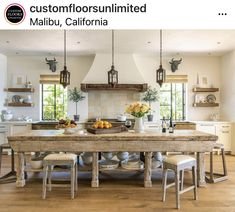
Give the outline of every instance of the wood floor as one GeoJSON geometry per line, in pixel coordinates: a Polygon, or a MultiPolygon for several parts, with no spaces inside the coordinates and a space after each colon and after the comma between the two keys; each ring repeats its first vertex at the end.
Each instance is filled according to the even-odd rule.
{"type": "MultiPolygon", "coordinates": [[[[0,184],[0,212],[38,212],[48,211],[53,212],[67,211],[65,212],[79,211],[88,212],[86,211],[119,212],[127,212],[132,211],[137,212],[142,211],[146,212],[151,211],[176,211],[175,206],[175,195],[173,188],[168,190],[165,204],[161,202],[161,172],[159,171],[154,173],[153,180],[153,188],[143,188],[143,174],[137,173],[103,173],[100,177],[100,188],[91,188],[90,183],[91,173],[80,173],[78,179],[78,185],[79,187],[78,194],[74,200],[70,200],[70,194],[68,188],[54,188],[47,196],[46,200],[41,200],[42,182],[42,175],[38,174],[30,175],[25,188],[16,188],[14,183],[6,184],[0,184]]],[[[231,156],[226,156],[229,174],[229,180],[215,184],[207,184],[207,188],[199,188],[198,192],[199,200],[197,201],[193,200],[193,196],[192,192],[187,192],[181,196],[181,211],[192,212],[215,212],[219,211],[223,212],[235,212],[235,157],[231,156]]],[[[3,172],[8,172],[10,163],[9,156],[4,156],[3,168],[3,172]]],[[[221,164],[218,156],[215,156],[215,162],[216,170],[220,170],[221,164]]],[[[70,176],[67,174],[60,173],[52,176],[56,179],[68,177],[70,176]]],[[[189,172],[186,175],[186,184],[190,182],[191,176],[189,172]]],[[[169,179],[173,179],[172,173],[169,179]]]]}

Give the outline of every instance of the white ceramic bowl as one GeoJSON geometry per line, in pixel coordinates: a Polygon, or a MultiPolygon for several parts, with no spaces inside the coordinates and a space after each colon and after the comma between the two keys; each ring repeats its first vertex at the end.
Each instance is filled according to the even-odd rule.
{"type": "Polygon", "coordinates": [[[64,130],[64,134],[73,134],[77,132],[78,130],[77,126],[76,128],[65,128],[64,130]]]}
{"type": "Polygon", "coordinates": [[[124,122],[125,120],[126,122],[127,117],[124,115],[121,114],[117,116],[117,120],[120,121],[124,122]]]}
{"type": "Polygon", "coordinates": [[[8,121],[12,119],[13,118],[13,114],[3,114],[3,119],[6,121],[8,121]]]}
{"type": "Polygon", "coordinates": [[[120,161],[127,160],[129,157],[129,152],[119,152],[117,153],[117,157],[120,161]]]}
{"type": "Polygon", "coordinates": [[[43,161],[41,160],[31,160],[30,163],[32,169],[41,169],[43,166],[43,161]]]}
{"type": "Polygon", "coordinates": [[[111,160],[114,156],[113,152],[102,152],[102,156],[107,160],[111,160]]]}

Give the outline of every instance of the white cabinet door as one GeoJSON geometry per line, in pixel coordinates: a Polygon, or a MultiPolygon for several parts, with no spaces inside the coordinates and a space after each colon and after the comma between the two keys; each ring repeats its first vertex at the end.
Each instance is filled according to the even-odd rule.
{"type": "Polygon", "coordinates": [[[0,145],[6,143],[7,143],[7,137],[6,132],[2,131],[0,131],[0,145]]]}
{"type": "Polygon", "coordinates": [[[199,123],[198,125],[197,123],[196,129],[199,131],[206,132],[204,133],[214,134],[215,136],[216,132],[216,125],[212,123],[210,123],[212,124],[208,123],[203,124],[205,123],[199,123]]]}
{"type": "Polygon", "coordinates": [[[4,125],[0,125],[0,145],[4,143],[5,143],[9,142],[7,140],[8,127],[4,125]]]}
{"type": "Polygon", "coordinates": [[[144,123],[144,126],[146,130],[160,130],[161,129],[161,125],[158,123],[150,123],[146,122],[148,123],[144,123]]]}
{"type": "Polygon", "coordinates": [[[232,138],[233,132],[232,124],[228,123],[198,123],[197,126],[197,130],[208,133],[217,135],[218,137],[218,141],[216,142],[223,144],[225,149],[225,151],[231,151],[232,138]]]}
{"type": "Polygon", "coordinates": [[[11,127],[11,135],[27,131],[31,129],[31,124],[13,124],[11,127]]]}
{"type": "Polygon", "coordinates": [[[217,133],[216,132],[217,136],[218,134],[219,140],[218,142],[224,144],[225,151],[231,151],[232,137],[232,125],[230,124],[220,124],[219,126],[218,124],[216,129],[217,133]]]}

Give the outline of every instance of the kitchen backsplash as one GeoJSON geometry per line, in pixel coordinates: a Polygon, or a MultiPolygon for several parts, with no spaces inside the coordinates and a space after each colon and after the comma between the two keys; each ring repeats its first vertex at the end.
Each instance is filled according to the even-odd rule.
{"type": "Polygon", "coordinates": [[[93,91],[88,93],[88,117],[89,119],[94,118],[116,118],[117,115],[125,112],[125,109],[127,105],[133,102],[140,101],[140,93],[133,92],[129,91],[93,91]]]}

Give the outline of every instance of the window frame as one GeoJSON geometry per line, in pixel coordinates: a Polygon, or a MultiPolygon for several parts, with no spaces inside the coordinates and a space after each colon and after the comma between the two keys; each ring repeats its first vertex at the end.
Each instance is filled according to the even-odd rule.
{"type": "MultiPolygon", "coordinates": [[[[54,87],[54,92],[50,92],[53,94],[54,103],[53,105],[49,105],[49,106],[54,107],[53,115],[54,119],[45,119],[44,116],[44,94],[45,90],[44,89],[44,85],[49,85],[47,84],[45,84],[41,83],[41,120],[46,121],[56,121],[57,112],[56,107],[57,109],[57,101],[56,94],[57,86],[60,84],[49,84],[55,86],[54,87]]],[[[63,96],[63,106],[65,103],[65,99],[63,96]]],[[[64,111],[65,107],[63,107],[63,108],[63,113],[65,110],[64,111]]]]}
{"type": "MultiPolygon", "coordinates": [[[[161,104],[161,100],[160,103],[160,108],[165,106],[166,107],[170,107],[170,118],[171,116],[174,121],[181,121],[178,119],[176,119],[176,110],[175,113],[175,117],[173,117],[173,109],[174,107],[176,108],[176,94],[175,95],[175,101],[173,102],[173,95],[174,97],[173,92],[173,85],[174,83],[176,87],[176,84],[181,84],[182,88],[182,121],[186,120],[186,95],[187,87],[187,83],[181,83],[175,82],[177,83],[170,82],[168,83],[166,84],[170,84],[170,90],[160,90],[160,92],[166,92],[170,93],[170,103],[168,104],[161,104]],[[173,107],[173,103],[174,103],[175,104],[173,107]]],[[[175,89],[176,91],[176,88],[175,89]]]]}

